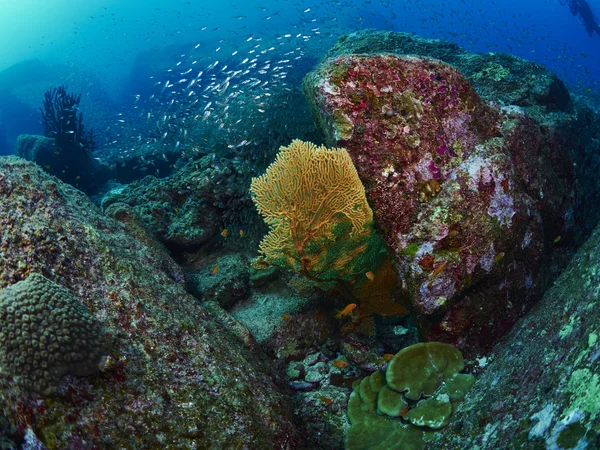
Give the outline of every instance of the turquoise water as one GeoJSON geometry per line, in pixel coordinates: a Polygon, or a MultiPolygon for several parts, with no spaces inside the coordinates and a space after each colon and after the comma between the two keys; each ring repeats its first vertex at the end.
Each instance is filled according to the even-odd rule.
{"type": "MultiPolygon", "coordinates": [[[[200,67],[204,62],[229,60],[230,65],[239,63],[251,55],[274,46],[279,51],[280,60],[287,60],[287,81],[299,81],[342,34],[366,28],[410,32],[428,38],[446,39],[474,52],[505,52],[541,63],[560,76],[572,89],[593,104],[597,103],[600,75],[599,36],[589,37],[583,25],[559,1],[533,0],[528,2],[496,1],[373,1],[367,2],[339,1],[324,2],[292,1],[207,2],[203,1],[89,1],[61,0],[51,3],[40,0],[11,1],[3,0],[0,22],[0,102],[0,154],[10,154],[18,134],[41,132],[35,107],[28,108],[23,105],[23,89],[33,97],[32,82],[38,88],[35,94],[41,99],[41,88],[64,83],[82,93],[82,111],[92,115],[87,97],[94,99],[99,90],[106,109],[101,123],[93,123],[95,129],[107,128],[108,115],[128,114],[129,109],[142,104],[152,93],[151,84],[166,81],[169,69],[176,72],[178,61],[185,66],[195,60],[200,67]],[[34,60],[44,66],[18,70],[19,65],[34,60]],[[50,68],[60,67],[60,76],[50,77],[50,68]]],[[[99,139],[99,147],[120,143],[123,137],[109,133],[99,139]]],[[[597,11],[600,7],[599,0],[590,0],[590,6],[597,11]]],[[[27,103],[32,107],[35,99],[30,97],[27,103]]],[[[273,73],[264,73],[262,79],[271,77],[273,73]]]]}

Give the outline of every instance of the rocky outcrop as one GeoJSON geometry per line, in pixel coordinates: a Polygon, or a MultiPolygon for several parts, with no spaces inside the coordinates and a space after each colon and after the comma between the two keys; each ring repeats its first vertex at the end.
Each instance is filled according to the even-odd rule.
{"type": "MultiPolygon", "coordinates": [[[[3,231],[0,241],[0,288],[10,286],[36,272],[70,292],[98,320],[111,336],[112,346],[102,372],[83,377],[67,374],[60,381],[55,394],[49,397],[25,391],[4,373],[1,382],[0,410],[31,443],[35,437],[49,448],[209,448],[240,448],[250,442],[257,448],[302,448],[301,439],[291,424],[291,416],[271,365],[249,338],[228,327],[234,320],[221,310],[216,318],[186,292],[182,273],[165,252],[157,251],[149,235],[139,240],[126,232],[124,226],[105,216],[79,191],[46,174],[34,164],[15,157],[0,157],[0,226],[3,231]]],[[[143,234],[143,228],[138,227],[136,233],[143,234]]]]}
{"type": "Polygon", "coordinates": [[[542,67],[513,58],[470,55],[452,45],[391,33],[358,33],[343,39],[305,80],[304,87],[318,123],[330,145],[347,148],[365,187],[377,222],[411,298],[411,306],[424,340],[439,340],[455,344],[468,354],[488,351],[541,296],[560,267],[597,222],[599,210],[589,199],[600,192],[596,174],[600,159],[593,136],[599,134],[598,121],[590,112],[569,102],[568,92],[557,78],[546,73],[535,81],[524,74],[543,72],[542,67]],[[470,80],[454,67],[428,56],[433,55],[469,68],[470,80]],[[582,132],[571,122],[580,112],[588,119],[582,132]],[[426,49],[418,56],[404,55],[426,49]],[[493,77],[500,78],[492,91],[493,77]]]}

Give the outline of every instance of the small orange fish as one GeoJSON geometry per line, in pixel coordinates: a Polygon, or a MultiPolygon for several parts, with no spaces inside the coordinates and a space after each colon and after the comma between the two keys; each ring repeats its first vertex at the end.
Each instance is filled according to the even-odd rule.
{"type": "Polygon", "coordinates": [[[497,262],[498,262],[503,259],[503,258],[505,254],[504,252],[500,252],[494,256],[494,261],[497,262]]]}
{"type": "Polygon", "coordinates": [[[239,231],[239,235],[240,237],[244,237],[244,232],[241,228],[239,231]]]}
{"type": "Polygon", "coordinates": [[[321,320],[323,318],[323,314],[320,312],[318,312],[314,314],[314,318],[318,320],[321,320]]]}
{"type": "Polygon", "coordinates": [[[347,315],[357,307],[357,304],[353,303],[352,304],[348,304],[344,309],[337,312],[336,314],[336,318],[340,318],[347,315]]]}
{"type": "Polygon", "coordinates": [[[446,263],[446,262],[444,262],[433,271],[430,277],[432,278],[430,279],[434,279],[444,270],[446,263]]]}
{"type": "Polygon", "coordinates": [[[331,364],[337,368],[342,369],[346,368],[348,365],[348,363],[342,360],[336,360],[331,364]]]}
{"type": "Polygon", "coordinates": [[[403,409],[400,413],[400,417],[404,417],[409,411],[411,409],[407,407],[403,409]]]}
{"type": "Polygon", "coordinates": [[[396,355],[389,353],[385,354],[384,354],[382,358],[385,362],[388,362],[396,355]]]}
{"type": "Polygon", "coordinates": [[[226,238],[227,237],[229,232],[228,233],[228,229],[223,229],[221,233],[220,233],[222,237],[226,238]]]}
{"type": "Polygon", "coordinates": [[[328,398],[323,396],[319,396],[319,399],[328,406],[332,405],[334,403],[333,400],[332,400],[328,398]]]}
{"type": "Polygon", "coordinates": [[[281,317],[286,320],[288,320],[292,317],[288,314],[284,313],[285,314],[281,314],[281,317]]]}
{"type": "Polygon", "coordinates": [[[554,244],[558,243],[561,239],[561,236],[560,235],[556,237],[553,241],[554,244]]]}
{"type": "Polygon", "coordinates": [[[211,272],[211,275],[215,275],[217,274],[219,269],[219,265],[218,264],[214,266],[211,272]]]}
{"type": "Polygon", "coordinates": [[[373,281],[375,277],[374,273],[370,271],[369,271],[365,273],[366,277],[371,281],[373,281]]]}

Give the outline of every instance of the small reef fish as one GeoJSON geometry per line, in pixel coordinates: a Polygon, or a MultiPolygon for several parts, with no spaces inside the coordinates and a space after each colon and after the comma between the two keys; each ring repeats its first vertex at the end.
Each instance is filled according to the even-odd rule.
{"type": "Polygon", "coordinates": [[[225,238],[227,237],[229,233],[228,229],[223,229],[221,233],[220,234],[221,236],[225,238]]]}
{"type": "Polygon", "coordinates": [[[387,353],[382,356],[383,361],[385,362],[389,362],[395,355],[390,353],[387,353]]]}
{"type": "Polygon", "coordinates": [[[323,396],[319,396],[319,398],[322,402],[328,406],[332,405],[334,403],[333,400],[332,400],[328,398],[323,396]]]}
{"type": "Polygon", "coordinates": [[[346,316],[352,312],[357,306],[357,304],[353,303],[352,304],[348,304],[344,309],[337,312],[336,314],[336,318],[341,318],[342,316],[346,316]]]}
{"type": "Polygon", "coordinates": [[[211,275],[215,275],[217,274],[219,269],[219,265],[218,264],[214,266],[211,272],[211,275]]]}
{"type": "Polygon", "coordinates": [[[369,271],[365,273],[365,276],[371,281],[373,281],[375,277],[374,273],[370,271],[369,271]]]}
{"type": "Polygon", "coordinates": [[[433,279],[434,279],[444,270],[446,263],[444,262],[433,271],[430,278],[433,279]]]}
{"type": "Polygon", "coordinates": [[[341,369],[343,369],[347,367],[348,365],[348,363],[342,360],[336,360],[332,363],[336,368],[341,369]]]}
{"type": "Polygon", "coordinates": [[[286,320],[288,320],[292,317],[288,314],[284,313],[280,315],[282,316],[281,317],[286,320]]]}
{"type": "Polygon", "coordinates": [[[244,237],[244,232],[241,228],[239,231],[239,235],[240,237],[244,237]]]}

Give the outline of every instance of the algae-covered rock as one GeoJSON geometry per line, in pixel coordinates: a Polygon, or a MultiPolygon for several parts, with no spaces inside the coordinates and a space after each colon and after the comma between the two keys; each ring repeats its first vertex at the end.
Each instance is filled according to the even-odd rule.
{"type": "Polygon", "coordinates": [[[600,162],[597,140],[599,120],[586,108],[571,100],[563,82],[539,65],[501,54],[475,55],[443,41],[427,40],[401,33],[367,31],[354,33],[340,40],[323,61],[304,79],[304,91],[328,145],[346,147],[357,169],[382,236],[409,293],[410,309],[415,317],[422,340],[450,342],[469,356],[486,352],[538,301],[574,248],[584,240],[600,217],[597,199],[600,191],[596,168],[600,162]]]}
{"type": "Polygon", "coordinates": [[[68,290],[113,337],[104,370],[85,377],[62,376],[56,395],[48,397],[22,391],[6,373],[0,373],[0,411],[20,430],[29,429],[47,448],[242,448],[246,442],[258,448],[306,448],[293,423],[288,398],[278,390],[277,373],[253,340],[244,338],[231,326],[232,318],[223,310],[217,318],[186,291],[184,281],[170,273],[163,261],[166,257],[126,232],[121,224],[103,214],[78,190],[48,175],[33,163],[14,157],[1,157],[0,162],[0,218],[0,289],[6,290],[35,272],[68,290]]]}

